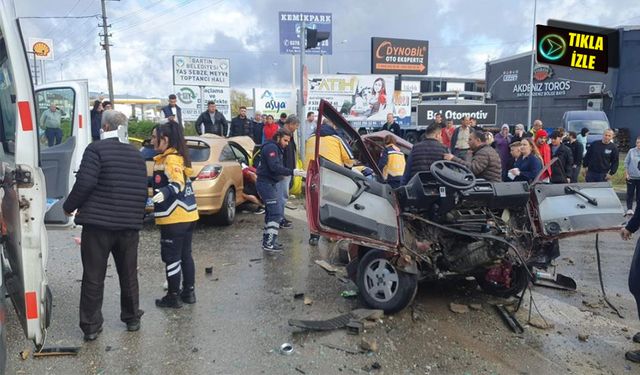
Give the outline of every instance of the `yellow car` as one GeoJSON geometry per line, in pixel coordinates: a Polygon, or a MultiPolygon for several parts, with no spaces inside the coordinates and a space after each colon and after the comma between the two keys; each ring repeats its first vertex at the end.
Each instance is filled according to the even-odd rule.
{"type": "MultiPolygon", "coordinates": [[[[217,222],[223,225],[229,225],[233,223],[237,206],[245,202],[243,195],[243,179],[241,162],[251,166],[251,156],[254,146],[254,142],[249,136],[226,138],[211,134],[206,134],[202,136],[189,136],[185,137],[191,160],[194,174],[191,178],[195,193],[198,210],[201,215],[214,215],[217,222]]],[[[152,147],[149,142],[144,142],[141,150],[147,161],[147,172],[150,177],[153,173],[152,147]]]]}

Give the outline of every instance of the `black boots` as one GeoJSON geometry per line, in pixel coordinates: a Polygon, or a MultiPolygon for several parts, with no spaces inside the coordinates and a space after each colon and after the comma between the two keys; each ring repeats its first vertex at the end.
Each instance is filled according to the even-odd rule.
{"type": "MultiPolygon", "coordinates": [[[[180,308],[182,307],[182,303],[177,293],[172,293],[168,292],[165,296],[160,299],[156,299],[155,302],[156,306],[162,308],[180,308]]],[[[195,294],[194,296],[194,301],[195,299],[195,294]]]]}
{"type": "Polygon", "coordinates": [[[194,286],[190,287],[184,288],[180,294],[180,298],[182,302],[188,304],[192,304],[196,303],[196,298],[194,290],[194,286]]]}

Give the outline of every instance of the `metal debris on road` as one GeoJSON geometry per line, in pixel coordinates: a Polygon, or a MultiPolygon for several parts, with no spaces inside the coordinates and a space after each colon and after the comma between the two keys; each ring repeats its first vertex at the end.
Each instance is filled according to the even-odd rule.
{"type": "Polygon", "coordinates": [[[340,270],[336,267],[330,264],[324,260],[316,260],[315,263],[316,264],[318,265],[330,274],[333,275],[340,270]]]}
{"type": "Polygon", "coordinates": [[[367,319],[376,320],[374,319],[379,319],[384,316],[384,312],[382,310],[370,309],[355,309],[349,313],[340,315],[326,320],[305,320],[289,319],[288,324],[291,326],[308,330],[317,331],[325,331],[338,329],[346,327],[351,321],[361,321],[367,319]]]}
{"type": "Polygon", "coordinates": [[[300,299],[304,297],[304,293],[300,293],[302,292],[298,293],[294,293],[293,298],[296,299],[300,299]]]}
{"type": "Polygon", "coordinates": [[[320,345],[322,345],[329,348],[337,350],[342,351],[349,354],[360,354],[365,353],[361,350],[355,350],[327,343],[323,343],[320,345]]]}
{"type": "Polygon", "coordinates": [[[520,334],[524,332],[524,328],[522,326],[512,313],[507,310],[504,305],[496,305],[496,308],[499,314],[505,322],[511,329],[514,332],[520,334]]]}
{"type": "Polygon", "coordinates": [[[300,373],[302,374],[306,374],[306,372],[301,369],[297,367],[295,367],[295,370],[300,373]]]}
{"type": "Polygon", "coordinates": [[[587,334],[579,334],[578,337],[579,341],[584,342],[588,341],[589,337],[589,335],[587,334]]]}
{"type": "Polygon", "coordinates": [[[33,353],[34,358],[42,357],[55,356],[65,356],[69,355],[74,356],[78,354],[80,350],[80,347],[53,347],[51,348],[44,348],[38,352],[33,353]]]}
{"type": "Polygon", "coordinates": [[[284,355],[288,355],[292,354],[294,350],[292,344],[288,343],[283,343],[280,347],[279,352],[284,355]]]}
{"type": "Polygon", "coordinates": [[[210,275],[211,275],[213,271],[213,267],[212,266],[210,267],[206,267],[205,270],[205,274],[210,275]]]}

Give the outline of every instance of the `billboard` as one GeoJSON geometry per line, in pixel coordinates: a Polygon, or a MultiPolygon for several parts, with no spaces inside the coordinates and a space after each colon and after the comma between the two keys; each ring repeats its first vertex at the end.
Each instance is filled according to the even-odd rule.
{"type": "Polygon", "coordinates": [[[300,43],[302,23],[305,22],[307,28],[330,33],[329,39],[321,42],[317,47],[306,50],[305,54],[326,55],[332,55],[332,13],[326,13],[296,12],[287,11],[279,12],[279,36],[280,54],[300,54],[300,43]]]}
{"type": "Polygon", "coordinates": [[[591,32],[580,31],[556,27],[541,25],[536,25],[536,32],[537,43],[536,54],[536,58],[537,62],[602,72],[607,73],[609,65],[608,60],[608,35],[599,33],[600,28],[596,28],[597,31],[591,32]]]}
{"type": "Polygon", "coordinates": [[[39,60],[54,60],[53,45],[52,39],[34,38],[29,38],[29,45],[26,52],[32,52],[35,54],[35,58],[39,60]]]}
{"type": "Polygon", "coordinates": [[[217,110],[223,114],[229,121],[231,118],[231,104],[230,95],[231,89],[222,87],[206,87],[202,88],[204,101],[201,100],[201,87],[195,86],[175,86],[174,91],[177,97],[177,104],[182,110],[183,121],[195,121],[202,112],[206,110],[206,103],[210,100],[214,100],[216,103],[217,110]]]}
{"type": "Polygon", "coordinates": [[[428,41],[403,39],[371,37],[371,74],[398,74],[427,75],[428,51],[428,41]]]}
{"type": "Polygon", "coordinates": [[[270,114],[277,118],[281,112],[289,114],[296,113],[296,99],[295,94],[292,90],[286,89],[260,88],[255,88],[253,91],[255,111],[259,111],[264,115],[270,114]]]}
{"type": "Polygon", "coordinates": [[[186,56],[181,56],[173,55],[173,77],[174,85],[179,86],[185,85],[190,86],[202,86],[229,87],[229,59],[223,58],[200,57],[186,56]]]}
{"type": "Polygon", "coordinates": [[[329,75],[309,74],[307,79],[308,97],[306,107],[308,111],[317,111],[321,99],[327,100],[355,127],[377,128],[382,126],[386,121],[386,114],[393,113],[398,124],[409,123],[411,115],[411,91],[394,91],[395,77],[388,75],[329,75]]]}
{"type": "Polygon", "coordinates": [[[459,124],[461,120],[465,115],[476,119],[479,125],[496,125],[497,105],[493,104],[421,104],[417,106],[417,119],[419,125],[427,125],[433,122],[437,113],[442,114],[445,120],[453,120],[455,124],[459,124]]]}

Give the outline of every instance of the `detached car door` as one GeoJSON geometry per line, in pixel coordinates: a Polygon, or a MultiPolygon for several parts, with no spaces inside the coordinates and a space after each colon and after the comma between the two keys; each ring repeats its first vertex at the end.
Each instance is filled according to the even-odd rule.
{"type": "Polygon", "coordinates": [[[360,150],[360,162],[374,170],[377,177],[381,174],[364,145],[363,141],[357,133],[328,102],[322,100],[319,108],[314,159],[309,165],[306,184],[307,192],[307,212],[310,231],[330,237],[346,238],[381,248],[396,248],[400,241],[399,211],[396,198],[390,186],[377,180],[368,178],[360,173],[332,162],[319,155],[319,147],[318,143],[323,117],[336,125],[348,143],[349,141],[360,150]]]}
{"type": "Polygon", "coordinates": [[[51,294],[49,290],[46,275],[47,251],[47,237],[44,221],[46,199],[44,175],[39,165],[39,146],[33,92],[25,52],[12,4],[5,0],[0,0],[0,146],[1,219],[0,226],[2,230],[2,272],[5,284],[27,338],[32,339],[37,347],[43,346],[51,312],[51,294]]]}
{"type": "Polygon", "coordinates": [[[78,81],[64,81],[50,83],[36,87],[36,95],[38,127],[40,134],[40,161],[46,180],[48,209],[45,219],[46,224],[67,225],[72,225],[72,218],[65,215],[62,206],[75,181],[75,174],[79,167],[84,150],[91,141],[91,135],[88,96],[88,85],[86,80],[78,81]],[[63,133],[62,143],[49,147],[43,125],[40,121],[43,112],[48,109],[51,104],[55,105],[62,114],[61,126],[63,133]]]}
{"type": "Polygon", "coordinates": [[[535,213],[533,222],[537,222],[536,229],[544,237],[560,238],[585,233],[620,229],[624,221],[622,205],[610,183],[606,182],[599,183],[537,184],[532,185],[533,197],[532,208],[535,213]]]}

